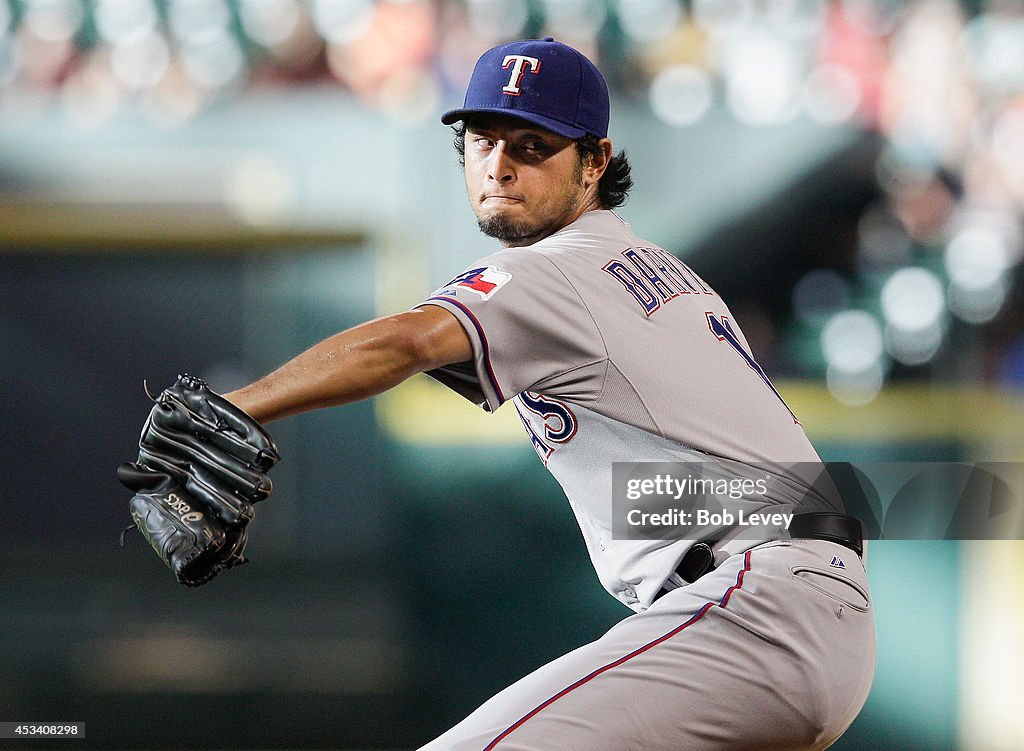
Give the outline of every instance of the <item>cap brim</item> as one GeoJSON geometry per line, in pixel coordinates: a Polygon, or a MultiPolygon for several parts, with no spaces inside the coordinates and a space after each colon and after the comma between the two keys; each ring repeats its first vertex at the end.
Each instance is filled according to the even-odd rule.
{"type": "Polygon", "coordinates": [[[587,134],[586,130],[540,115],[524,111],[498,107],[489,108],[473,108],[452,110],[444,113],[441,118],[441,124],[449,125],[476,114],[497,114],[529,122],[568,138],[575,139],[580,138],[587,134]]]}

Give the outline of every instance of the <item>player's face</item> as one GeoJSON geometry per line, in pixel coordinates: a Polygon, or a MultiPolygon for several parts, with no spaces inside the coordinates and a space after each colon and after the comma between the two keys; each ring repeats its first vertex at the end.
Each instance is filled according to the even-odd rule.
{"type": "Polygon", "coordinates": [[[572,140],[516,118],[495,115],[475,118],[468,124],[465,139],[465,176],[469,200],[482,232],[500,240],[505,247],[529,245],[557,231],[597,205],[597,180],[585,166],[572,140]]]}

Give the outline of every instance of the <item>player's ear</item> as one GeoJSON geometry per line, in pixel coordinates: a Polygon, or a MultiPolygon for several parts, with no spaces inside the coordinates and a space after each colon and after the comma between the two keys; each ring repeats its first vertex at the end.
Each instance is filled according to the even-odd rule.
{"type": "Polygon", "coordinates": [[[583,177],[585,184],[594,184],[598,183],[609,165],[613,152],[612,142],[607,138],[602,138],[598,143],[600,150],[596,153],[592,152],[588,152],[584,161],[583,177]]]}

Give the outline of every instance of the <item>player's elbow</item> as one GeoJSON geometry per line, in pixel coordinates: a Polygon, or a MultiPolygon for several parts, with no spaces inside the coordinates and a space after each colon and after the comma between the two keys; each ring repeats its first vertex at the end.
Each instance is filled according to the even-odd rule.
{"type": "Polygon", "coordinates": [[[401,326],[394,334],[390,348],[395,354],[395,363],[402,363],[408,375],[418,372],[432,369],[434,356],[429,335],[425,332],[409,326],[401,326]]]}
{"type": "Polygon", "coordinates": [[[462,327],[452,314],[436,306],[428,306],[393,316],[392,347],[400,353],[401,359],[408,363],[411,371],[427,371],[453,363],[472,359],[472,347],[468,337],[462,327]]]}

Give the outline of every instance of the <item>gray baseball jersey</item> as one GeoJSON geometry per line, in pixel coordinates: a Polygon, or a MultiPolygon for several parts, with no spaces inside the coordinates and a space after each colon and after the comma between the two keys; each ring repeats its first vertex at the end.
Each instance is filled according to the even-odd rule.
{"type": "MultiPolygon", "coordinates": [[[[650,605],[694,539],[658,540],[612,539],[612,463],[694,461],[715,457],[740,468],[753,463],[818,462],[818,458],[796,418],[750,354],[749,346],[722,299],[687,265],[663,249],[639,239],[613,210],[589,211],[567,227],[528,247],[504,249],[477,262],[422,303],[445,307],[460,321],[473,343],[474,363],[447,367],[430,374],[490,412],[511,398],[542,461],[561,484],[579,523],[600,581],[612,595],[640,613],[650,605]]],[[[741,552],[756,543],[744,538],[725,554],[741,552]]],[[[797,499],[777,496],[764,502],[783,504],[797,499]]]]}
{"type": "MultiPolygon", "coordinates": [[[[875,644],[864,562],[849,548],[822,540],[729,538],[715,549],[718,568],[686,585],[673,571],[694,539],[634,539],[613,535],[613,463],[707,461],[740,478],[753,463],[818,462],[802,428],[750,354],[748,344],[721,299],[685,263],[638,237],[611,211],[591,211],[558,232],[527,248],[504,250],[482,259],[422,303],[444,307],[457,317],[473,342],[474,362],[436,370],[430,374],[489,411],[511,398],[541,459],[562,485],[576,516],[600,580],[608,591],[636,611],[599,638],[541,667],[498,694],[420,751],[551,751],[555,749],[678,751],[685,749],[825,749],[847,728],[865,701],[873,677],[875,644]]],[[[759,502],[796,505],[799,493],[783,483],[759,502]]]]}

